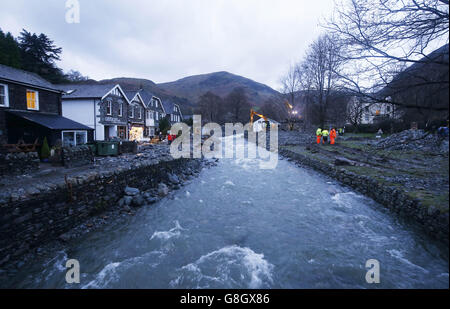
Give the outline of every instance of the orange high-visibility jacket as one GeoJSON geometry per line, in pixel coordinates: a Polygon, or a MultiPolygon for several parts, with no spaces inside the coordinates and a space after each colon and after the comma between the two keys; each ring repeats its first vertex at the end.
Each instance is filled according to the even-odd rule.
{"type": "Polygon", "coordinates": [[[330,138],[336,138],[337,134],[336,135],[336,130],[332,129],[330,133],[330,138]]]}

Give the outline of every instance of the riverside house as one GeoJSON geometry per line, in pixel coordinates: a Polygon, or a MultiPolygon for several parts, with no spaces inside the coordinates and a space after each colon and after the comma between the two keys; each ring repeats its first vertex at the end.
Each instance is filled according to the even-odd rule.
{"type": "Polygon", "coordinates": [[[128,122],[128,114],[130,107],[130,102],[125,93],[119,85],[105,84],[69,84],[59,86],[64,92],[62,99],[62,114],[66,117],[83,124],[93,129],[95,140],[100,141],[108,140],[112,138],[119,138],[127,141],[129,135],[128,122]]]}
{"type": "Polygon", "coordinates": [[[144,101],[146,106],[145,117],[145,123],[144,138],[151,139],[159,134],[159,120],[163,118],[165,113],[161,101],[161,99],[148,92],[144,90],[142,90],[139,92],[144,101]]]}
{"type": "Polygon", "coordinates": [[[62,112],[62,90],[57,87],[36,74],[6,66],[0,64],[0,143],[5,144],[15,144],[19,143],[41,145],[46,137],[49,145],[53,146],[58,140],[62,140],[65,145],[72,145],[83,144],[93,139],[93,130],[89,127],[79,122],[63,117],[62,112]]]}
{"type": "Polygon", "coordinates": [[[169,100],[165,100],[163,103],[166,116],[169,121],[171,126],[176,123],[180,122],[184,119],[183,118],[180,107],[176,104],[172,102],[169,100]]]}
{"type": "Polygon", "coordinates": [[[128,139],[131,140],[141,141],[144,140],[145,118],[146,106],[143,99],[140,94],[138,90],[125,90],[125,93],[130,103],[128,110],[128,121],[129,135],[128,139]]]}

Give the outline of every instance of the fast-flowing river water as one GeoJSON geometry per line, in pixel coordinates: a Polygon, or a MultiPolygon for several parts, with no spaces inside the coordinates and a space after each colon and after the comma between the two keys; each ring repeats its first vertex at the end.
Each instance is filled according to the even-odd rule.
{"type": "Polygon", "coordinates": [[[10,283],[15,287],[56,288],[449,288],[448,263],[448,248],[434,241],[375,202],[313,171],[301,168],[286,160],[280,159],[275,169],[260,169],[256,160],[221,159],[216,166],[202,171],[199,177],[156,204],[140,208],[132,219],[125,225],[111,224],[84,237],[73,243],[65,250],[56,252],[49,258],[35,260],[32,265],[26,265],[10,283]],[[65,263],[67,259],[78,259],[82,276],[80,284],[67,284],[65,280],[65,263]],[[368,284],[365,279],[367,270],[366,261],[370,259],[377,259],[380,265],[380,284],[368,284]]]}

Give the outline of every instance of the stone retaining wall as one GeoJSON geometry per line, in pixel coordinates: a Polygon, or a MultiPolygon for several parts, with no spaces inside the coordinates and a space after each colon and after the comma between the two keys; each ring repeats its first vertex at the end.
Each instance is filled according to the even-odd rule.
{"type": "Polygon", "coordinates": [[[68,168],[77,167],[88,165],[93,163],[94,158],[94,154],[92,152],[90,147],[85,145],[74,147],[62,147],[62,161],[64,166],[68,168]]]}
{"type": "Polygon", "coordinates": [[[129,168],[119,167],[114,171],[107,171],[93,172],[74,178],[68,178],[66,182],[48,188],[31,196],[14,201],[6,201],[0,205],[0,265],[26,252],[30,249],[57,237],[83,222],[87,218],[115,206],[124,193],[124,189],[129,186],[146,190],[157,187],[160,182],[170,183],[170,175],[180,174],[189,170],[199,169],[201,165],[201,160],[179,159],[160,161],[154,164],[148,163],[141,163],[129,168]]]}
{"type": "Polygon", "coordinates": [[[0,153],[0,176],[7,175],[19,175],[28,174],[38,170],[40,161],[37,152],[30,152],[28,153],[0,153]]]}
{"type": "Polygon", "coordinates": [[[137,143],[133,141],[122,141],[120,142],[119,143],[119,152],[120,154],[127,153],[137,153],[138,150],[137,143]]]}
{"type": "Polygon", "coordinates": [[[299,163],[312,168],[329,176],[367,196],[404,217],[412,220],[416,222],[430,235],[448,244],[449,242],[449,213],[440,213],[439,209],[422,205],[419,200],[416,200],[408,196],[400,189],[385,185],[370,177],[356,174],[343,168],[336,167],[336,166],[308,158],[307,156],[285,149],[280,149],[278,153],[299,163]]]}

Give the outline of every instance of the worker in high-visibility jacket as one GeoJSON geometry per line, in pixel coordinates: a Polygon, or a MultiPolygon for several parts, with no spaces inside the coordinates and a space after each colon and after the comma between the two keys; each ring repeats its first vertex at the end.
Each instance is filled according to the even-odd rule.
{"type": "Polygon", "coordinates": [[[320,144],[322,136],[322,132],[321,128],[318,128],[316,132],[317,140],[317,144],[320,144]]]}
{"type": "Polygon", "coordinates": [[[325,129],[326,130],[322,130],[322,143],[325,144],[323,143],[328,143],[328,141],[329,131],[325,129]]]}
{"type": "Polygon", "coordinates": [[[333,145],[335,144],[335,140],[337,135],[336,130],[335,128],[332,128],[330,132],[330,144],[333,145]]]}

